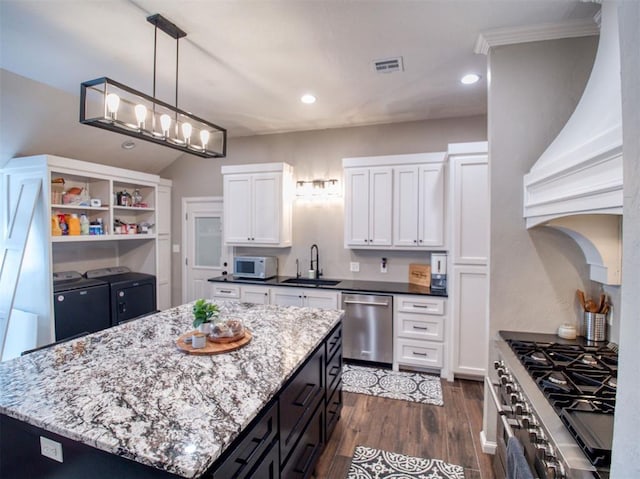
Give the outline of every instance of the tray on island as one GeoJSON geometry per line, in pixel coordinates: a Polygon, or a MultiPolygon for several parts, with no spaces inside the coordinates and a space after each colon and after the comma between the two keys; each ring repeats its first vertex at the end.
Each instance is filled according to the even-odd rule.
{"type": "Polygon", "coordinates": [[[244,346],[250,342],[252,338],[252,335],[246,328],[243,334],[235,337],[219,338],[212,340],[208,335],[205,347],[203,348],[193,348],[191,344],[186,342],[185,340],[193,335],[196,331],[191,331],[180,336],[176,341],[177,347],[188,354],[199,355],[211,355],[220,354],[236,350],[244,346]]]}

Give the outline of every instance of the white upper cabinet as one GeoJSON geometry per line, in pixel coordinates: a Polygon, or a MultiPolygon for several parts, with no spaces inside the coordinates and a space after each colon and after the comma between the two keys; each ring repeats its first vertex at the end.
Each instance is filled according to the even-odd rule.
{"type": "Polygon", "coordinates": [[[453,263],[460,264],[479,264],[484,265],[488,264],[489,244],[489,201],[488,156],[486,152],[453,154],[449,158],[451,171],[452,197],[452,255],[453,263]]]}
{"type": "Polygon", "coordinates": [[[442,248],[444,244],[445,193],[444,184],[444,163],[434,163],[418,166],[409,165],[394,168],[394,246],[416,248],[442,248]]]}
{"type": "Polygon", "coordinates": [[[345,217],[345,246],[390,246],[392,242],[392,169],[388,167],[377,167],[373,168],[350,168],[345,171],[346,194],[345,217]]]}
{"type": "Polygon", "coordinates": [[[222,167],[224,195],[224,240],[227,245],[287,247],[292,245],[292,212],[293,170],[290,165],[283,163],[268,163],[264,164],[227,166],[222,167]]]}
{"type": "Polygon", "coordinates": [[[401,246],[415,247],[418,243],[418,231],[419,227],[418,222],[419,215],[418,210],[419,203],[418,199],[419,167],[409,165],[395,168],[394,187],[395,194],[394,199],[394,245],[401,246]]]}
{"type": "Polygon", "coordinates": [[[445,245],[445,152],[343,159],[345,186],[345,248],[390,249],[443,249],[445,245]]]}

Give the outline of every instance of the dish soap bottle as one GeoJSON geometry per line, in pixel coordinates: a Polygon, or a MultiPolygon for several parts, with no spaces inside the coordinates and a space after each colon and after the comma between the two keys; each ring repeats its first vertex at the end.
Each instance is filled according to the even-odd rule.
{"type": "Polygon", "coordinates": [[[80,219],[78,217],[75,213],[70,216],[68,224],[69,234],[70,235],[80,235],[81,231],[80,219]]]}
{"type": "Polygon", "coordinates": [[[85,213],[82,213],[80,219],[80,234],[83,235],[89,235],[90,223],[85,213]]]}

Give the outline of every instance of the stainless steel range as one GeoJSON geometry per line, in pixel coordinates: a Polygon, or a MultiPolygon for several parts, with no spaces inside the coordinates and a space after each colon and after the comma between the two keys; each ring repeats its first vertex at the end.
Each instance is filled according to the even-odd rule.
{"type": "Polygon", "coordinates": [[[520,440],[533,477],[569,479],[594,478],[605,479],[609,477],[617,374],[617,353],[601,343],[589,343],[583,340],[564,340],[554,335],[501,331],[497,342],[498,360],[495,364],[498,380],[494,396],[499,412],[497,435],[498,449],[493,463],[498,478],[506,476],[507,465],[506,450],[508,440],[513,434],[520,440]]]}

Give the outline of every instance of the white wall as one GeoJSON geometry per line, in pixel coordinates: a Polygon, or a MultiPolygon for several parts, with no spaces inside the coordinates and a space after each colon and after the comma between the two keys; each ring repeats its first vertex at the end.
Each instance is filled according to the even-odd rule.
{"type": "Polygon", "coordinates": [[[597,288],[588,278],[588,269],[582,252],[573,240],[559,232],[543,227],[526,230],[523,218],[523,177],[564,125],[578,102],[590,73],[597,45],[597,36],[494,47],[489,54],[490,83],[488,109],[491,196],[490,337],[494,337],[499,330],[533,331],[554,333],[563,322],[575,322],[581,317],[576,298],[576,289],[580,288],[594,294],[597,288]]]}
{"type": "Polygon", "coordinates": [[[72,94],[15,74],[0,68],[0,162],[0,169],[10,158],[43,154],[49,154],[113,166],[151,173],[156,173],[179,157],[182,153],[166,148],[162,148],[150,142],[136,140],[136,148],[132,150],[125,150],[120,147],[123,142],[133,138],[79,123],[79,103],[80,83],[77,94],[72,94]]]}
{"type": "Polygon", "coordinates": [[[618,386],[616,401],[616,407],[612,464],[612,479],[622,478],[640,477],[640,416],[637,410],[640,385],[638,345],[640,345],[640,296],[637,289],[640,284],[640,108],[640,54],[638,48],[640,44],[640,2],[620,1],[618,15],[620,29],[622,82],[624,189],[623,236],[623,265],[622,320],[620,326],[618,386]]]}
{"type": "MultiPolygon", "coordinates": [[[[359,127],[321,130],[230,139],[227,158],[220,160],[205,160],[197,158],[182,158],[161,172],[162,176],[173,180],[172,238],[181,238],[182,217],[180,209],[182,196],[211,196],[222,195],[222,179],[219,166],[226,164],[260,163],[284,161],[294,166],[294,179],[335,178],[342,180],[342,157],[445,151],[448,143],[457,142],[486,140],[486,120],[484,116],[472,117],[359,127]]],[[[279,255],[280,273],[284,275],[295,275],[295,259],[299,257],[302,270],[308,269],[310,245],[316,242],[319,246],[321,266],[326,277],[407,282],[408,264],[412,262],[428,262],[429,254],[398,252],[361,252],[343,249],[343,204],[341,200],[323,204],[305,204],[296,200],[293,213],[293,247],[284,249],[240,249],[242,253],[279,255]],[[388,274],[379,273],[379,264],[383,256],[388,258],[388,274]],[[351,273],[348,267],[351,261],[360,261],[360,273],[351,273]]],[[[173,303],[178,304],[181,298],[181,263],[179,254],[173,254],[173,303]]]]}

